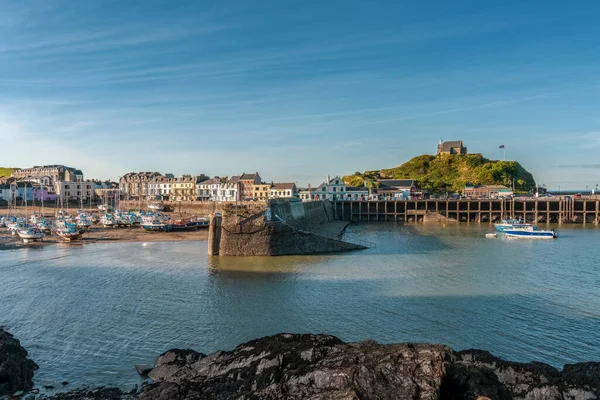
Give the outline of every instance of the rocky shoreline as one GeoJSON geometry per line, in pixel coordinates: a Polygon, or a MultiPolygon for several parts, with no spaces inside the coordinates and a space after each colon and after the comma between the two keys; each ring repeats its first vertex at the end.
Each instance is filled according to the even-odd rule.
{"type": "Polygon", "coordinates": [[[313,399],[322,400],[453,399],[554,399],[586,400],[600,398],[600,362],[590,362],[565,365],[562,371],[543,363],[519,363],[505,361],[481,350],[456,351],[444,345],[415,343],[383,344],[372,341],[345,343],[333,336],[306,334],[280,334],[254,340],[240,345],[231,351],[221,351],[208,355],[191,350],[171,350],[159,356],[151,369],[137,368],[140,373],[152,379],[153,383],[127,393],[115,388],[82,389],[48,396],[31,394],[33,372],[37,367],[14,337],[0,329],[0,398],[12,396],[33,400],[109,399],[113,400],[184,399],[215,400],[238,399],[313,399]]]}

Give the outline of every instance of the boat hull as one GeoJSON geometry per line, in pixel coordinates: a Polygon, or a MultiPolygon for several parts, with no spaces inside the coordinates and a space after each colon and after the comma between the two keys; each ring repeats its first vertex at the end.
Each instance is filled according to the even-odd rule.
{"type": "Polygon", "coordinates": [[[558,237],[558,234],[556,232],[548,231],[517,231],[505,230],[504,233],[507,238],[522,239],[553,239],[558,237]]]}
{"type": "Polygon", "coordinates": [[[142,224],[141,226],[144,230],[149,231],[164,231],[166,230],[166,226],[163,224],[159,225],[149,224],[142,224]]]}
{"type": "Polygon", "coordinates": [[[66,242],[76,241],[81,239],[82,238],[82,234],[81,233],[71,234],[61,234],[59,233],[58,235],[60,239],[66,242]]]}

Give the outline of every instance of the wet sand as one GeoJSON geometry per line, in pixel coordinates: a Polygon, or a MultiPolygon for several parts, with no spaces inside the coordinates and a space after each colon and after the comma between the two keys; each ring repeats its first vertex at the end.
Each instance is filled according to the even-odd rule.
{"type": "MultiPolygon", "coordinates": [[[[80,241],[71,242],[74,244],[78,243],[83,244],[98,243],[115,241],[126,242],[159,242],[182,241],[207,240],[208,236],[208,229],[201,229],[196,231],[184,232],[149,232],[139,227],[127,228],[113,228],[93,227],[85,233],[80,241]]],[[[26,246],[38,246],[59,243],[64,243],[59,237],[52,235],[46,235],[42,242],[36,242],[25,244],[18,236],[13,236],[5,229],[0,229],[0,250],[18,248],[26,246]]]]}

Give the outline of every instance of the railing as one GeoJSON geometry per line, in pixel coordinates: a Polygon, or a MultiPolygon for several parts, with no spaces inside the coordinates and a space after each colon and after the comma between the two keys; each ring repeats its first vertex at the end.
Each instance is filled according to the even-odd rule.
{"type": "Polygon", "coordinates": [[[376,244],[374,243],[355,238],[344,233],[337,235],[330,232],[323,231],[307,230],[303,230],[293,226],[288,223],[282,218],[277,215],[278,214],[273,214],[275,219],[279,222],[295,231],[300,233],[311,234],[335,241],[353,244],[367,248],[375,248],[376,244]]]}

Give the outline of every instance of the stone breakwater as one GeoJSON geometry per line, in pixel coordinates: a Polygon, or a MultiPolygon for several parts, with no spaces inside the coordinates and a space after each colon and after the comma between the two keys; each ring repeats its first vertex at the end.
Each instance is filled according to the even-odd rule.
{"type": "Polygon", "coordinates": [[[579,400],[600,398],[600,363],[592,362],[566,365],[562,371],[543,363],[518,363],[505,361],[481,350],[455,351],[443,345],[407,343],[395,344],[382,344],[372,341],[345,343],[332,335],[288,334],[283,333],[243,343],[231,351],[221,351],[208,355],[191,350],[176,349],[164,353],[157,358],[153,368],[137,370],[149,376],[154,382],[140,390],[124,393],[114,388],[102,388],[91,390],[79,390],[40,398],[61,400],[74,399],[170,399],[197,399],[201,400],[254,399],[382,400],[391,399],[530,399],[562,399],[579,400]]]}
{"type": "Polygon", "coordinates": [[[225,208],[221,216],[211,218],[211,225],[209,231],[209,254],[227,256],[270,256],[312,254],[365,249],[363,245],[343,240],[343,228],[344,224],[334,219],[334,211],[330,202],[326,201],[319,201],[306,203],[282,199],[269,201],[269,209],[251,210],[240,207],[231,207],[225,208]],[[333,227],[338,227],[337,231],[331,232],[333,227]]]}

